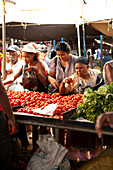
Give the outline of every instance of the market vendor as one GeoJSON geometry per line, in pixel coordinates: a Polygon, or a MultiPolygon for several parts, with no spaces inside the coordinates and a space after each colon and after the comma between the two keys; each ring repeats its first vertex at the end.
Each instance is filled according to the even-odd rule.
{"type": "Polygon", "coordinates": [[[96,69],[93,69],[89,68],[89,64],[87,59],[84,57],[79,57],[75,62],[75,73],[69,77],[64,78],[64,79],[61,84],[59,88],[60,93],[63,94],[67,94],[71,92],[72,93],[77,94],[75,93],[80,93],[82,92],[82,88],[87,87],[85,86],[90,86],[92,87],[96,85],[97,81],[98,74],[101,73],[100,70],[96,69]]]}

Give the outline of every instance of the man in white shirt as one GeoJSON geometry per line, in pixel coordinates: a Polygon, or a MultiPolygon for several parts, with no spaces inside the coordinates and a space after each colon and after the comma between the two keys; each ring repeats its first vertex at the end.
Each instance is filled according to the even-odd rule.
{"type": "MultiPolygon", "coordinates": [[[[10,62],[6,65],[6,71],[7,79],[9,79],[14,76],[12,75],[16,72],[18,72],[18,68],[19,70],[22,65],[24,61],[22,59],[21,61],[19,57],[20,55],[20,49],[17,45],[13,45],[11,46],[7,49],[7,53],[8,51],[9,53],[10,62]]],[[[19,90],[23,90],[23,87],[18,83],[21,82],[21,77],[20,77],[17,79],[11,84],[6,87],[7,90],[10,90],[15,91],[21,89],[19,90]]]]}

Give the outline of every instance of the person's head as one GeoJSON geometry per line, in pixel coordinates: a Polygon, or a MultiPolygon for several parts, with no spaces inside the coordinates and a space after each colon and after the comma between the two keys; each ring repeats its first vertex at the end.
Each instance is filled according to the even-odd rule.
{"type": "Polygon", "coordinates": [[[17,64],[16,63],[18,60],[18,58],[20,54],[20,49],[17,45],[14,45],[10,46],[7,50],[8,53],[9,51],[9,56],[10,60],[13,64],[17,64]]]}
{"type": "Polygon", "coordinates": [[[87,64],[89,64],[87,59],[84,57],[80,57],[76,59],[78,60],[75,61],[75,71],[78,76],[82,77],[86,78],[85,77],[88,73],[89,65],[87,64]]]}
{"type": "Polygon", "coordinates": [[[35,47],[31,45],[33,44],[28,43],[30,44],[24,45],[24,46],[22,50],[22,57],[26,64],[28,64],[32,62],[33,60],[37,61],[38,60],[37,55],[36,49],[34,48],[35,47]]]}
{"type": "Polygon", "coordinates": [[[87,55],[90,56],[90,52],[88,50],[87,55]]]}
{"type": "Polygon", "coordinates": [[[38,49],[40,52],[40,57],[38,57],[42,60],[44,60],[47,54],[47,46],[44,44],[40,44],[39,49],[38,49]]]}
{"type": "Polygon", "coordinates": [[[9,52],[6,52],[6,63],[9,63],[10,61],[10,59],[9,52]]]}
{"type": "Polygon", "coordinates": [[[109,51],[104,51],[103,54],[103,56],[108,56],[109,55],[109,51]]]}
{"type": "Polygon", "coordinates": [[[94,60],[94,56],[92,55],[90,55],[89,59],[89,63],[90,62],[94,60]]]}
{"type": "Polygon", "coordinates": [[[69,60],[70,56],[71,48],[68,43],[63,41],[64,42],[60,41],[62,42],[58,42],[56,45],[56,52],[59,58],[64,61],[69,60]]]}
{"type": "Polygon", "coordinates": [[[56,51],[53,49],[51,53],[51,59],[56,56],[56,51]]]}

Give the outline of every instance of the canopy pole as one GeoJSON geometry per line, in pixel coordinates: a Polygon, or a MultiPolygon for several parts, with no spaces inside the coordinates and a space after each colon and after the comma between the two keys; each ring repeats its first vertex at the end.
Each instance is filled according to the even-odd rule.
{"type": "Polygon", "coordinates": [[[53,48],[55,51],[55,40],[53,40],[53,48]]]}
{"type": "Polygon", "coordinates": [[[14,45],[14,40],[15,39],[11,38],[11,45],[14,45]]]}
{"type": "Polygon", "coordinates": [[[2,47],[3,55],[3,68],[2,72],[3,76],[3,80],[7,79],[6,78],[6,30],[5,17],[5,2],[7,1],[3,0],[2,0],[3,12],[3,17],[2,30],[2,45],[3,49],[2,47]]]}
{"type": "Polygon", "coordinates": [[[77,32],[78,42],[78,46],[79,58],[81,55],[80,42],[80,33],[79,28],[79,24],[77,24],[77,32]]]}
{"type": "Polygon", "coordinates": [[[6,29],[5,16],[5,3],[8,2],[13,4],[17,4],[16,3],[10,0],[2,0],[3,15],[2,28],[2,44],[3,58],[3,68],[2,70],[3,80],[7,79],[6,78],[6,29]]]}
{"type": "Polygon", "coordinates": [[[86,49],[85,36],[85,25],[83,23],[82,27],[83,31],[83,55],[85,58],[86,54],[86,49]]]}
{"type": "Polygon", "coordinates": [[[63,41],[63,36],[61,39],[62,43],[63,41]]]}
{"type": "Polygon", "coordinates": [[[100,63],[101,67],[101,73],[103,69],[103,65],[102,56],[103,56],[102,45],[103,36],[101,34],[100,37],[100,45],[101,55],[101,59],[100,63]]]}

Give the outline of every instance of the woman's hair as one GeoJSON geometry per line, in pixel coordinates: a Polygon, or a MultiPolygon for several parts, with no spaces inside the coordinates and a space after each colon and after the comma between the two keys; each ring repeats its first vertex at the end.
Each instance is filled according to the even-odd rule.
{"type": "Polygon", "coordinates": [[[88,59],[85,57],[78,57],[75,62],[75,65],[77,63],[81,63],[87,65],[89,64],[88,59]]]}
{"type": "Polygon", "coordinates": [[[56,56],[56,51],[54,50],[52,50],[51,54],[51,58],[49,59],[51,59],[56,56]]]}
{"type": "Polygon", "coordinates": [[[67,52],[71,51],[71,49],[70,45],[66,42],[62,41],[64,42],[60,41],[62,42],[58,42],[56,45],[56,51],[62,51],[67,53],[67,52]]]}
{"type": "Polygon", "coordinates": [[[40,53],[41,52],[37,51],[34,56],[33,60],[36,61],[40,60],[39,59],[40,53]]]}

